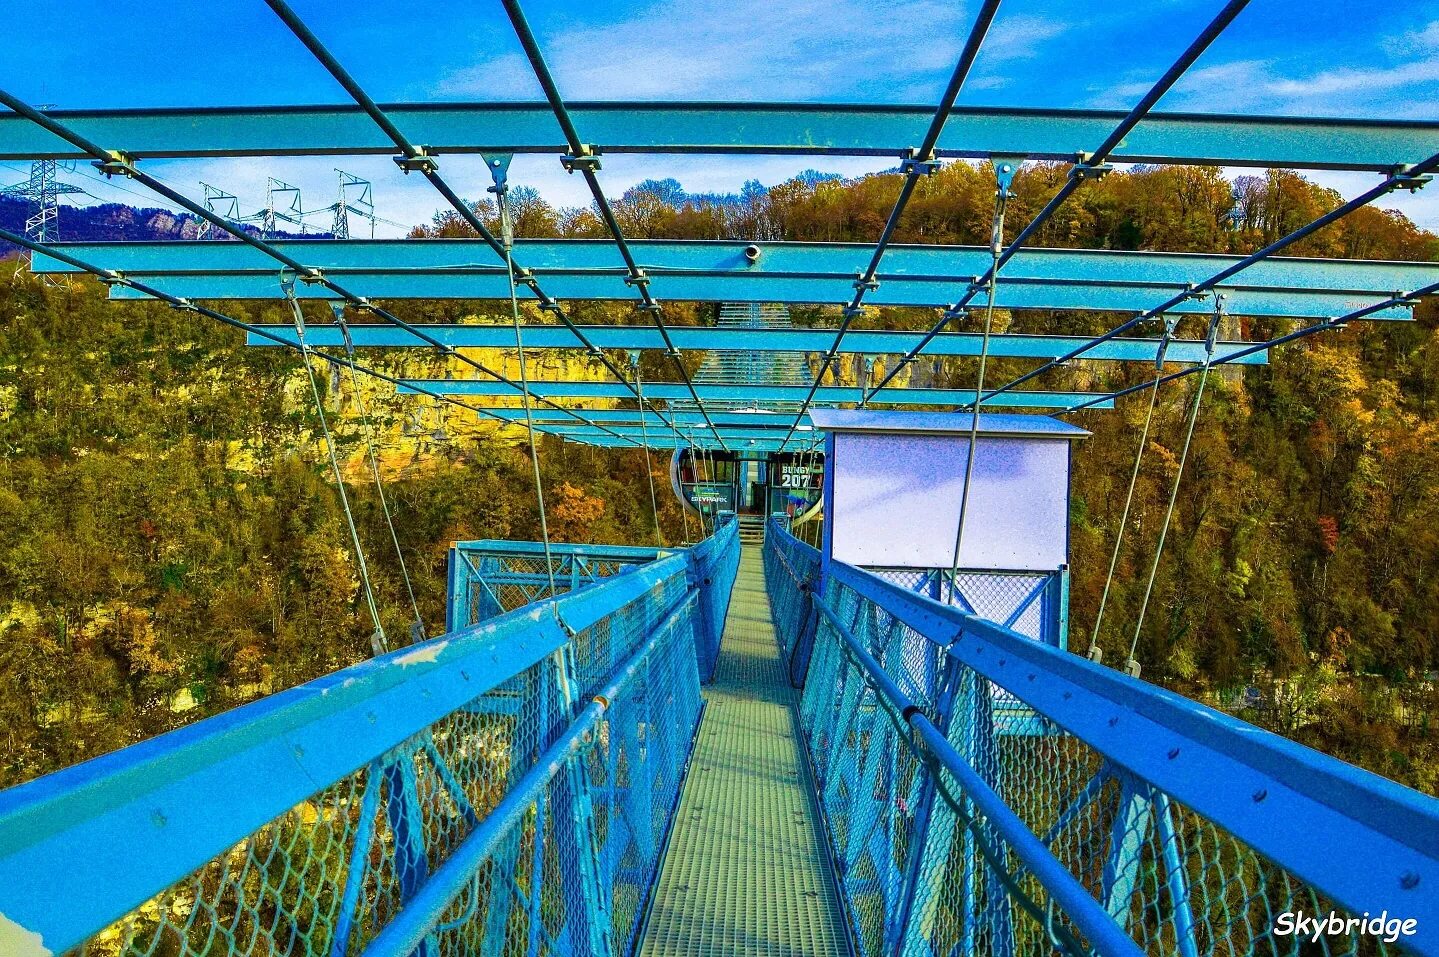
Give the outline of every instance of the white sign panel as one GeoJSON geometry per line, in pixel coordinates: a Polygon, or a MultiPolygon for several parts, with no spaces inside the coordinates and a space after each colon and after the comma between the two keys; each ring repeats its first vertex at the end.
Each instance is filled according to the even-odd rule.
{"type": "MultiPolygon", "coordinates": [[[[834,502],[826,511],[832,524],[833,558],[858,566],[933,568],[952,564],[969,440],[967,435],[868,434],[843,432],[835,435],[834,502]]],[[[972,479],[959,567],[971,569],[1052,571],[1067,561],[1069,441],[980,435],[972,479]]]]}

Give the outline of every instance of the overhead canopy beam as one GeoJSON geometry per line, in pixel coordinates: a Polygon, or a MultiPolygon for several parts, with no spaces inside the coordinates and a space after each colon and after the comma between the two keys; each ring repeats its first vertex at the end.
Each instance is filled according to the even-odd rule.
{"type": "MultiPolygon", "coordinates": [[[[666,297],[680,301],[834,303],[871,253],[861,244],[761,243],[759,262],[751,263],[741,242],[653,240],[629,243],[638,263],[648,274],[663,277],[666,297]]],[[[1141,311],[1242,260],[1239,256],[1034,248],[1017,253],[998,282],[1006,308],[1141,311]]],[[[375,299],[440,298],[501,299],[509,295],[508,277],[478,241],[344,240],[272,242],[273,247],[330,277],[343,277],[375,299]]],[[[1254,264],[1224,290],[1232,314],[1316,319],[1343,314],[1439,279],[1439,264],[1276,258],[1254,264]]],[[[165,278],[167,290],[189,299],[276,299],[281,293],[273,261],[241,242],[67,243],[56,248],[129,276],[165,278]]],[[[891,246],[869,302],[873,305],[942,307],[989,265],[987,248],[956,246],[891,246]]],[[[621,281],[628,268],[612,243],[592,240],[529,240],[515,246],[552,298],[635,301],[636,293],[621,281]]],[[[36,272],[71,273],[73,268],[50,257],[35,256],[36,272]]],[[[1205,314],[1213,307],[1198,299],[1177,303],[1173,312],[1205,314]]],[[[326,285],[314,283],[296,289],[299,296],[335,298],[326,285]]],[[[1393,306],[1370,318],[1408,319],[1412,310],[1393,306]]],[[[125,299],[137,295],[122,285],[114,285],[111,296],[125,299]]]]}
{"type": "MultiPolygon", "coordinates": [[[[782,432],[771,439],[755,439],[732,440],[730,452],[757,453],[811,451],[822,447],[819,443],[820,433],[797,433],[787,442],[781,442],[782,432]]],[[[690,436],[681,435],[678,439],[668,433],[661,435],[651,434],[647,443],[650,449],[665,450],[696,447],[720,451],[707,430],[697,430],[690,436]]],[[[626,441],[602,435],[593,437],[587,436],[556,436],[568,442],[604,448],[632,448],[626,441]]]]}
{"type": "MultiPolygon", "coordinates": [[[[717,326],[671,326],[669,332],[675,346],[683,350],[727,350],[761,353],[816,353],[832,345],[833,331],[820,328],[755,329],[717,326]]],[[[1045,359],[1058,357],[1090,340],[1086,337],[1005,334],[991,337],[989,354],[996,357],[1045,359]]],[[[512,325],[435,325],[423,325],[427,334],[455,348],[515,349],[515,334],[512,325]]],[[[918,331],[858,330],[847,333],[839,350],[840,354],[871,355],[902,354],[914,346],[924,333],[918,331]]],[[[601,349],[657,351],[665,347],[656,329],[648,326],[579,326],[586,339],[601,349]]],[[[1084,355],[1086,359],[1154,362],[1162,340],[1153,337],[1110,340],[1084,355]]],[[[415,346],[415,339],[384,324],[349,325],[353,344],[358,348],[394,348],[415,346]]],[[[526,325],[522,327],[526,349],[581,349],[586,348],[567,327],[557,325],[526,325]]],[[[982,337],[969,333],[943,333],[926,347],[926,356],[978,356],[982,337]]],[[[1205,342],[1194,340],[1172,340],[1164,353],[1167,363],[1199,363],[1205,360],[1205,342]]],[[[276,338],[290,343],[295,337],[293,326],[257,325],[247,344],[260,347],[277,346],[276,338]]],[[[345,338],[337,326],[316,325],[307,327],[306,338],[311,345],[343,347],[345,338]]],[[[1215,355],[1228,355],[1250,349],[1251,342],[1220,342],[1215,355]]],[[[1237,364],[1267,365],[1266,351],[1245,355],[1237,364]]]]}
{"type": "MultiPolygon", "coordinates": [[[[793,412],[749,410],[715,410],[710,413],[711,419],[719,426],[736,426],[742,428],[788,426],[795,418],[793,412]]],[[[618,431],[623,431],[623,426],[639,427],[642,419],[637,409],[582,409],[585,418],[590,422],[616,426],[618,431]]],[[[704,426],[704,419],[699,413],[666,409],[663,418],[655,411],[646,411],[643,421],[648,429],[668,428],[668,421],[671,417],[677,425],[687,428],[704,426]]],[[[576,426],[584,424],[563,416],[551,408],[534,411],[532,420],[538,425],[576,426]]],[[[518,424],[526,421],[523,409],[486,407],[486,415],[491,418],[518,424]]],[[[801,424],[811,424],[807,412],[801,424]]],[[[1102,401],[1104,395],[1100,394],[1095,399],[1102,401]]]]}
{"type": "MultiPolygon", "coordinates": [[[[700,154],[781,154],[897,157],[920,141],[934,114],[934,106],[675,103],[568,103],[569,113],[603,153],[700,154]]],[[[1387,120],[1257,117],[1181,113],[1150,113],[1109,156],[1112,162],[1383,171],[1439,150],[1439,123],[1387,120]]],[[[124,110],[55,110],[48,113],[95,142],[120,142],[141,158],[316,155],[392,155],[396,146],[357,105],[322,105],[124,110]]],[[[941,157],[988,158],[996,154],[1068,161],[1102,141],[1127,114],[1121,111],[957,107],[950,111],[936,150],[941,157]]],[[[430,153],[564,153],[568,150],[547,104],[535,103],[382,104],[387,116],[430,153]]],[[[88,159],[72,145],[16,116],[0,115],[0,160],[88,159]]]]}
{"type": "MultiPolygon", "coordinates": [[[[808,386],[795,386],[699,383],[696,389],[704,401],[742,401],[755,404],[785,402],[799,403],[809,391],[808,386]]],[[[517,397],[519,392],[503,383],[472,379],[401,379],[400,392],[418,391],[437,392],[441,394],[495,397],[517,397]]],[[[632,398],[632,394],[619,384],[594,381],[531,381],[529,387],[532,394],[546,398],[623,399],[632,398]]],[[[1009,392],[985,404],[997,407],[1063,409],[1099,398],[1095,392],[1009,392]]],[[[892,388],[884,392],[880,404],[959,406],[974,399],[974,390],[892,388]]],[[[655,382],[644,385],[646,398],[686,401],[692,398],[684,384],[655,382]]],[[[822,386],[814,399],[820,403],[846,403],[860,401],[861,391],[858,387],[822,386]]]]}
{"type": "MultiPolygon", "coordinates": [[[[781,424],[748,428],[735,426],[719,427],[719,434],[727,440],[778,440],[784,437],[793,419],[793,414],[789,420],[781,424]]],[[[610,433],[592,426],[536,425],[536,430],[558,435],[587,438],[604,436],[610,433]]],[[[620,425],[613,430],[624,436],[642,440],[647,437],[656,435],[656,429],[620,425]]],[[[811,443],[816,433],[812,426],[805,425],[796,430],[796,436],[807,436],[811,443]]],[[[709,436],[707,426],[698,437],[709,436]]],[[[668,435],[673,442],[673,433],[660,432],[668,435]]]]}
{"type": "MultiPolygon", "coordinates": [[[[793,413],[783,412],[713,410],[709,416],[717,425],[745,427],[781,423],[787,424],[793,420],[793,413]]],[[[697,412],[666,410],[663,419],[658,412],[647,411],[642,419],[648,428],[669,428],[668,420],[673,419],[676,425],[687,427],[705,427],[705,419],[697,412]]],[[[584,409],[584,416],[592,422],[600,423],[638,426],[642,420],[638,409],[584,409]]],[[[485,410],[493,418],[521,424],[527,420],[522,408],[499,408],[489,407],[485,410]]],[[[550,408],[533,411],[532,420],[537,424],[563,424],[570,420],[550,408]]]]}

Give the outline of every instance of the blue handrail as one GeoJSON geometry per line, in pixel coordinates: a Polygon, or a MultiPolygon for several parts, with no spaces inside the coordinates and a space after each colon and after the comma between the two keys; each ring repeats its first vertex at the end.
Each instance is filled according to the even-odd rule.
{"type": "MultiPolygon", "coordinates": [[[[942,953],[983,940],[997,953],[1046,930],[1029,921],[1011,882],[1055,914],[1054,920],[1103,953],[1126,952],[1091,922],[1097,905],[1134,945],[1150,953],[1248,952],[1258,948],[1288,950],[1281,914],[1372,916],[1414,920],[1398,945],[1419,953],[1439,953],[1439,801],[1165,691],[938,602],[841,562],[831,562],[817,604],[821,619],[800,708],[860,952],[942,953]],[[985,812],[989,841],[1004,851],[1002,868],[980,859],[977,841],[961,833],[965,815],[982,808],[992,793],[1004,803],[985,812]],[[1035,839],[1049,851],[1038,864],[1029,855],[1035,839]],[[1081,885],[1089,903],[1072,898],[1073,881],[1081,885]],[[1054,865],[1070,875],[1056,882],[1054,865]]],[[[793,538],[772,524],[766,544],[773,553],[806,554],[793,538]]]]}
{"type": "Polygon", "coordinates": [[[623,950],[639,925],[638,902],[647,892],[699,713],[700,662],[715,642],[713,616],[724,612],[738,562],[737,534],[726,526],[699,547],[674,552],[594,584],[360,664],[123,750],[0,793],[0,928],[58,954],[108,930],[144,953],[163,942],[167,952],[199,954],[266,941],[270,952],[359,953],[400,914],[409,915],[465,844],[511,796],[577,727],[606,727],[565,758],[567,770],[526,800],[524,820],[504,819],[498,852],[520,884],[494,885],[495,859],[470,875],[470,892],[455,903],[476,916],[455,924],[454,913],[437,912],[426,933],[502,939],[508,926],[527,920],[534,943],[581,939],[623,950]],[[609,820],[604,842],[594,836],[596,814],[609,820]],[[566,873],[546,874],[558,858],[566,873]]]}

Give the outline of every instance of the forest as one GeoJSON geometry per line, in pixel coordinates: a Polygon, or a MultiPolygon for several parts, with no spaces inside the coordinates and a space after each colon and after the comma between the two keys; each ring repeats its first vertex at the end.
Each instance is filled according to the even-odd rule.
{"type": "MultiPolygon", "coordinates": [[[[367,656],[370,638],[356,571],[303,368],[291,352],[247,348],[233,329],[156,304],[108,304],[96,282],[43,283],[16,261],[0,265],[0,719],[7,740],[0,787],[20,782],[323,674],[367,656]]],[[[1213,371],[1137,655],[1145,678],[1432,794],[1439,791],[1439,489],[1439,308],[1428,302],[1410,323],[1362,322],[1273,351],[1270,366],[1213,371]]],[[[359,399],[375,422],[385,490],[429,633],[442,628],[447,545],[459,538],[538,538],[538,515],[523,431],[485,426],[473,414],[319,369],[388,632],[402,640],[413,615],[370,476],[359,399]]],[[[1091,634],[1147,404],[1143,393],[1071,418],[1094,433],[1076,452],[1072,513],[1071,648],[1081,653],[1095,637],[1110,664],[1125,660],[1198,375],[1162,390],[1101,634],[1091,634]]],[[[1218,168],[1136,167],[1088,184],[1035,236],[1035,245],[1242,253],[1254,250],[1342,204],[1341,196],[1288,171],[1227,179],[1218,168]]],[[[874,242],[902,179],[892,172],[851,180],[816,174],[730,196],[689,196],[675,180],[645,182],[615,199],[616,216],[630,237],[874,242]]],[[[642,453],[589,449],[545,438],[539,446],[551,528],[556,539],[642,544],[654,539],[642,453]]],[[[954,162],[920,184],[895,237],[898,243],[987,244],[991,226],[994,176],[986,166],[954,162]]],[[[1292,255],[1439,261],[1439,239],[1395,212],[1366,207],[1293,246],[1292,255]]],[[[515,188],[516,232],[523,237],[607,235],[593,208],[556,209],[531,189],[515,188]]],[[[1052,372],[1043,388],[1105,390],[1141,383],[1154,371],[1143,364],[1085,362],[1052,372]]],[[[1037,333],[1097,334],[1119,318],[1091,312],[1015,312],[998,309],[997,327],[1037,333]]],[[[1062,165],[1034,164],[1020,171],[1007,215],[1011,238],[1065,181],[1062,165]]],[[[395,303],[408,322],[503,321],[507,303],[395,303]]],[[[917,384],[973,388],[973,359],[922,361],[903,374],[917,384]]],[[[662,456],[654,460],[664,540],[677,545],[685,533],[662,456]]],[[[394,375],[443,375],[443,360],[418,352],[368,357],[394,375]]],[[[928,328],[934,310],[869,309],[863,327],[928,328]]],[[[623,303],[574,303],[579,322],[648,322],[623,303]]],[[[1284,321],[1238,319],[1233,335],[1258,340],[1286,331],[1284,321]]],[[[711,322],[714,305],[666,303],[670,323],[711,322]]],[[[238,319],[284,323],[288,317],[272,305],[226,304],[238,319]]],[[[463,235],[468,227],[449,214],[413,231],[413,238],[463,235]]],[[[795,308],[796,323],[836,326],[838,306],[795,308]]],[[[990,360],[989,381],[1001,383],[1027,369],[1019,360],[990,360]]],[[[646,379],[667,378],[662,356],[645,356],[646,379]]],[[[540,355],[540,369],[587,360],[540,355]]],[[[1197,319],[1181,323],[1181,333],[1200,336],[1197,319]]]]}

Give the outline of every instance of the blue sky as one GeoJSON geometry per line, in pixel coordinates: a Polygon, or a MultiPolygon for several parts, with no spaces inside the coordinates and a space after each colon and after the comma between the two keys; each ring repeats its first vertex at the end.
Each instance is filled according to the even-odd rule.
{"type": "MultiPolygon", "coordinates": [[[[593,2],[530,0],[527,11],[567,98],[770,100],[926,103],[936,100],[967,32],[978,1],[720,0],[593,2]]],[[[60,4],[14,4],[0,39],[0,85],[32,102],[81,107],[340,102],[344,95],[259,0],[222,3],[67,0],[60,4]]],[[[1439,119],[1439,0],[1423,0],[1398,8],[1350,0],[1254,0],[1159,108],[1252,113],[1439,119]]],[[[1133,103],[1219,8],[1221,0],[1147,0],[1105,5],[1073,0],[1005,0],[961,104],[1124,108],[1133,103]]],[[[300,13],[378,100],[536,99],[540,93],[498,3],[291,0],[300,13]]],[[[692,191],[734,191],[748,177],[772,184],[809,165],[850,175],[892,165],[892,161],[768,158],[609,157],[602,178],[611,193],[649,176],[673,175],[692,191]]],[[[228,187],[249,209],[261,205],[269,173],[305,187],[307,207],[333,202],[335,160],[245,160],[156,164],[164,178],[185,191],[198,191],[198,179],[228,187]]],[[[353,172],[374,178],[381,215],[408,223],[426,218],[438,205],[422,182],[401,179],[384,157],[338,161],[353,172]]],[[[556,159],[521,157],[511,173],[514,181],[532,183],[557,203],[583,203],[582,183],[560,172],[556,159]]],[[[1388,201],[1439,231],[1439,187],[1388,201]]],[[[467,194],[478,195],[485,174],[477,164],[452,157],[445,168],[467,194]]],[[[1365,174],[1323,174],[1315,177],[1351,196],[1375,182],[1365,174]]],[[[107,199],[136,200],[83,177],[79,182],[107,199]]],[[[0,182],[20,178],[19,166],[0,164],[0,182]]]]}

